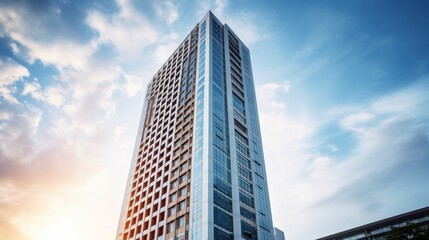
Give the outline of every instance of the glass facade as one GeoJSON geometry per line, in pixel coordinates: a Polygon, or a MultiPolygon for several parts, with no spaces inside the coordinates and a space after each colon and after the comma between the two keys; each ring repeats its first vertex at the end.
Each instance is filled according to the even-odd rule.
{"type": "Polygon", "coordinates": [[[233,239],[233,220],[231,174],[231,167],[229,143],[229,131],[227,121],[228,112],[227,111],[227,91],[224,67],[225,69],[223,45],[224,46],[222,26],[213,18],[211,22],[211,75],[212,79],[211,84],[213,107],[211,118],[212,120],[213,164],[213,204],[215,232],[214,238],[233,239]]]}
{"type": "Polygon", "coordinates": [[[193,166],[192,173],[192,217],[192,225],[194,230],[192,233],[192,239],[202,239],[202,231],[201,227],[202,221],[202,187],[203,182],[202,178],[203,158],[203,147],[204,125],[204,101],[205,93],[204,95],[205,81],[205,69],[206,29],[206,23],[205,21],[200,24],[200,34],[199,36],[200,40],[198,58],[198,75],[196,99],[196,116],[194,136],[195,136],[194,147],[194,157],[192,165],[193,166]]]}

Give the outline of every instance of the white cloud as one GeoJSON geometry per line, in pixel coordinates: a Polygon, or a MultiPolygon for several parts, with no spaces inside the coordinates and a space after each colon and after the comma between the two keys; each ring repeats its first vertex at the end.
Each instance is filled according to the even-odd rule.
{"type": "Polygon", "coordinates": [[[157,63],[158,64],[160,65],[166,61],[171,56],[172,52],[176,49],[178,45],[177,46],[176,42],[169,42],[169,43],[157,45],[154,52],[155,59],[157,63]]]}
{"type": "Polygon", "coordinates": [[[0,23],[2,23],[3,27],[3,34],[8,34],[9,32],[13,34],[19,29],[23,27],[23,23],[20,17],[19,18],[19,13],[10,8],[4,7],[3,6],[1,10],[0,8],[0,23]]]}
{"type": "Polygon", "coordinates": [[[122,87],[129,97],[132,97],[136,95],[142,88],[145,81],[143,81],[143,77],[135,75],[127,74],[123,73],[126,83],[122,85],[122,87]]]}
{"type": "MultiPolygon", "coordinates": [[[[115,90],[119,88],[117,81],[121,75],[121,71],[120,67],[105,60],[91,58],[85,68],[78,71],[71,69],[65,69],[61,70],[62,81],[66,84],[67,88],[70,93],[70,98],[64,107],[64,109],[68,116],[76,125],[75,127],[83,129],[86,131],[92,131],[97,128],[98,125],[106,121],[115,111],[115,101],[111,98],[115,90]]],[[[52,101],[62,99],[56,99],[52,97],[52,101]]]]}
{"type": "Polygon", "coordinates": [[[10,120],[12,116],[12,114],[10,112],[6,111],[0,111],[0,120],[10,120]]]}
{"type": "Polygon", "coordinates": [[[345,129],[350,130],[356,133],[361,133],[365,132],[365,124],[371,120],[374,119],[374,115],[369,113],[363,112],[361,113],[354,113],[345,117],[344,118],[340,120],[340,125],[345,129]]]}
{"type": "Polygon", "coordinates": [[[44,94],[45,101],[49,104],[53,106],[58,107],[62,106],[65,101],[65,94],[68,93],[61,88],[62,87],[54,86],[50,86],[45,89],[44,94]]]}
{"type": "Polygon", "coordinates": [[[15,88],[14,84],[18,81],[25,77],[28,77],[29,75],[28,69],[9,58],[0,59],[0,95],[7,101],[13,103],[18,103],[17,99],[13,95],[14,91],[15,93],[15,88]]]}
{"type": "MultiPolygon", "coordinates": [[[[42,112],[40,109],[27,105],[28,106],[14,104],[15,106],[6,103],[2,105],[5,123],[4,121],[0,126],[0,152],[2,161],[0,161],[2,163],[8,159],[20,159],[20,161],[26,161],[34,150],[33,143],[42,116],[42,112]]],[[[4,172],[7,169],[3,169],[4,172]]]]}
{"type": "Polygon", "coordinates": [[[13,95],[14,91],[15,93],[15,88],[13,87],[0,87],[0,95],[7,101],[11,103],[18,103],[18,101],[13,95]]]}
{"type": "Polygon", "coordinates": [[[39,83],[35,82],[27,82],[24,84],[24,88],[22,92],[22,95],[29,95],[33,97],[33,98],[38,100],[42,100],[41,87],[39,83]]]}
{"type": "Polygon", "coordinates": [[[376,112],[382,114],[391,114],[400,113],[405,114],[410,113],[415,113],[416,108],[420,108],[423,107],[422,104],[426,103],[429,93],[429,89],[425,84],[429,79],[428,77],[424,77],[426,78],[421,79],[419,84],[416,84],[409,88],[396,92],[391,95],[382,98],[377,100],[371,105],[371,109],[376,112]]]}
{"type": "Polygon", "coordinates": [[[158,16],[159,17],[164,20],[167,24],[171,24],[176,21],[179,17],[179,13],[177,7],[173,1],[156,1],[154,4],[155,11],[158,16]]]}
{"type": "Polygon", "coordinates": [[[33,59],[39,59],[43,62],[47,64],[52,64],[59,68],[64,67],[72,67],[76,69],[80,69],[86,66],[87,62],[86,61],[91,55],[96,48],[96,43],[92,42],[87,45],[80,45],[75,43],[69,42],[58,42],[49,44],[43,43],[38,43],[27,40],[25,41],[20,41],[32,50],[31,55],[33,59]]]}
{"type": "MultiPolygon", "coordinates": [[[[59,73],[53,80],[58,82],[42,86],[35,82],[24,84],[23,95],[30,95],[34,98],[56,107],[65,106],[61,109],[67,116],[68,125],[72,122],[83,129],[89,130],[94,129],[115,111],[115,103],[112,97],[114,92],[122,88],[127,92],[128,96],[134,95],[141,87],[135,74],[123,73],[118,59],[114,58],[107,59],[103,56],[98,55],[99,47],[105,44],[112,44],[118,49],[121,56],[140,54],[140,50],[158,39],[158,34],[147,20],[139,13],[135,11],[130,1],[118,1],[119,13],[112,16],[108,16],[96,11],[89,12],[85,22],[98,32],[99,36],[85,42],[78,42],[57,34],[51,39],[39,37],[37,33],[41,34],[51,31],[42,20],[35,18],[34,20],[30,18],[35,13],[27,14],[25,7],[21,8],[11,6],[0,9],[1,15],[0,20],[6,33],[17,43],[28,50],[28,61],[39,59],[46,65],[50,64],[57,69],[59,73]],[[118,84],[121,76],[125,76],[126,83],[122,85],[118,84]],[[34,23],[38,26],[37,30],[32,30],[34,23]]],[[[13,95],[11,88],[4,88],[4,94],[11,101],[17,102],[13,95]]],[[[54,9],[52,14],[56,16],[60,13],[54,9]]],[[[47,18],[56,18],[49,15],[47,18]]]]}
{"type": "Polygon", "coordinates": [[[38,82],[34,81],[32,82],[25,82],[23,90],[21,94],[25,96],[28,95],[32,97],[37,100],[42,101],[53,106],[58,107],[59,107],[64,103],[67,92],[62,88],[58,86],[53,86],[53,85],[46,87],[43,90],[42,88],[38,82]]]}
{"type": "MultiPolygon", "coordinates": [[[[310,118],[307,119],[295,117],[288,113],[285,100],[277,97],[282,94],[283,90],[280,84],[274,84],[270,83],[261,86],[257,86],[257,96],[266,167],[270,193],[270,198],[273,217],[274,225],[283,229],[288,229],[288,238],[293,239],[303,239],[298,237],[292,237],[293,229],[296,225],[305,224],[305,219],[298,217],[304,213],[302,205],[306,206],[310,200],[308,191],[312,190],[310,184],[300,179],[312,179],[317,176],[317,169],[311,165],[313,158],[321,164],[323,162],[316,159],[318,153],[313,153],[311,150],[314,145],[312,138],[318,128],[318,124],[310,118]],[[293,220],[288,217],[293,216],[293,220]]],[[[320,166],[320,172],[323,170],[320,166]]]]}
{"type": "Polygon", "coordinates": [[[104,15],[103,13],[96,11],[90,12],[87,18],[88,25],[99,33],[99,41],[102,43],[111,43],[119,51],[120,55],[129,56],[136,56],[141,53],[142,49],[147,46],[156,42],[159,37],[159,33],[146,18],[137,12],[135,10],[130,4],[130,2],[126,0],[118,1],[120,11],[118,14],[111,16],[104,15]]]}
{"type": "Polygon", "coordinates": [[[10,46],[11,47],[14,54],[17,55],[20,53],[20,50],[17,44],[15,43],[11,43],[10,46]]]}
{"type": "Polygon", "coordinates": [[[267,83],[263,85],[259,86],[258,86],[256,90],[259,98],[264,100],[258,102],[258,106],[265,111],[281,112],[286,110],[286,104],[283,100],[284,93],[288,93],[291,87],[290,86],[290,82],[286,82],[283,85],[275,83],[267,83]]]}
{"type": "Polygon", "coordinates": [[[320,155],[316,157],[311,161],[310,170],[309,168],[311,178],[318,179],[322,178],[328,171],[328,169],[331,165],[332,161],[332,158],[328,156],[320,155]]]}
{"type": "Polygon", "coordinates": [[[12,60],[12,59],[7,58],[5,59],[0,59],[0,86],[4,86],[11,85],[24,77],[28,77],[29,73],[27,69],[23,66],[12,60]]]}
{"type": "Polygon", "coordinates": [[[41,26],[41,19],[34,19],[31,14],[27,12],[24,8],[3,7],[0,10],[0,22],[3,25],[5,33],[9,35],[14,41],[29,49],[28,56],[28,60],[31,62],[39,58],[44,64],[53,64],[59,67],[67,67],[71,66],[75,68],[79,68],[85,65],[85,61],[92,53],[96,47],[96,43],[92,42],[87,45],[81,45],[65,38],[60,41],[55,41],[43,40],[36,34],[41,34],[47,30],[47,26],[41,26]],[[35,25],[39,27],[41,29],[35,29],[35,25]]]}
{"type": "Polygon", "coordinates": [[[229,3],[229,0],[215,0],[214,5],[214,11],[213,9],[214,14],[220,17],[222,17],[224,16],[224,12],[229,3]]]}

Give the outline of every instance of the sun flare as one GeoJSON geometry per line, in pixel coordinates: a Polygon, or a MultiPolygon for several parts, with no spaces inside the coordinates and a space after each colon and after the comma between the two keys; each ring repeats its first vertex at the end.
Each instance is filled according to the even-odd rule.
{"type": "Polygon", "coordinates": [[[79,239],[77,235],[76,229],[74,229],[72,224],[71,221],[67,220],[59,220],[50,225],[43,229],[41,229],[41,233],[37,234],[36,240],[56,240],[60,239],[65,240],[72,240],[79,239]]]}

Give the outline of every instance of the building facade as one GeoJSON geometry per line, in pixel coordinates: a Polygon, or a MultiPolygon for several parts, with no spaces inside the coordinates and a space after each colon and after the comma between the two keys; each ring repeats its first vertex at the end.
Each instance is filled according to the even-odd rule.
{"type": "Polygon", "coordinates": [[[148,87],[143,108],[117,234],[117,240],[130,239],[270,239],[274,238],[265,167],[249,50],[228,26],[221,23],[212,13],[208,12],[154,76],[148,87]]]}
{"type": "MultiPolygon", "coordinates": [[[[420,228],[429,229],[429,207],[425,207],[417,210],[405,213],[385,219],[374,222],[361,226],[341,232],[317,239],[318,240],[386,240],[386,236],[395,228],[408,226],[412,223],[415,228],[420,228]]],[[[413,239],[412,236],[408,236],[407,238],[413,239]]],[[[429,236],[425,236],[428,237],[429,240],[429,236]]]]}

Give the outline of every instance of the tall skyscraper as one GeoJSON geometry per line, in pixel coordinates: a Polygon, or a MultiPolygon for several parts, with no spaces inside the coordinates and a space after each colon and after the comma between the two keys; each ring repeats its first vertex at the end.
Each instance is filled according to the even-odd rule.
{"type": "Polygon", "coordinates": [[[273,229],[263,153],[249,50],[227,25],[223,25],[212,13],[208,12],[154,76],[148,86],[135,147],[116,240],[131,239],[195,239],[274,239],[273,229]]]}

